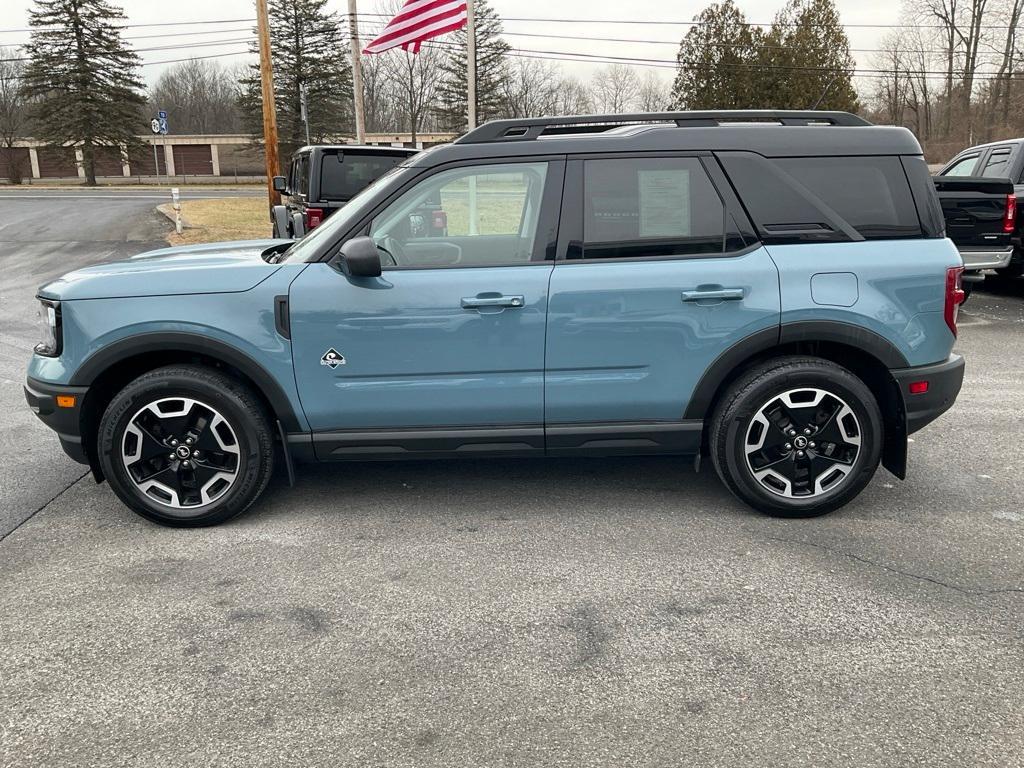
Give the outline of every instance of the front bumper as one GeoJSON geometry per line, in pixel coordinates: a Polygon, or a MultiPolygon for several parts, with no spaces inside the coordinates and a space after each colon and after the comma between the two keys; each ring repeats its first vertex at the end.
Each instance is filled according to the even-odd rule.
{"type": "Polygon", "coordinates": [[[963,357],[953,354],[945,361],[931,365],[900,369],[890,371],[897,383],[903,400],[906,417],[907,434],[914,433],[937,418],[952,406],[962,386],[965,365],[963,357]],[[911,392],[910,385],[918,382],[927,382],[927,391],[916,394],[911,392]]]}
{"type": "Polygon", "coordinates": [[[89,387],[80,387],[61,385],[55,385],[28,378],[24,388],[25,397],[29,406],[44,423],[56,432],[65,453],[77,463],[90,464],[84,448],[81,433],[81,407],[89,387]],[[57,404],[57,396],[74,396],[74,407],[62,407],[57,404]]]}
{"type": "Polygon", "coordinates": [[[1009,245],[1004,248],[991,249],[960,249],[959,253],[963,261],[965,270],[969,271],[987,269],[1002,269],[1009,265],[1013,252],[1013,246],[1009,245]]]}

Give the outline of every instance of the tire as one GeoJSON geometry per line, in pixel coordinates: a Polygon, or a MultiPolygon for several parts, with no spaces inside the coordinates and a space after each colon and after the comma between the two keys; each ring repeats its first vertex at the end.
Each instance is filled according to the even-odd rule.
{"type": "Polygon", "coordinates": [[[879,405],[865,383],[844,368],[824,359],[792,356],[772,359],[744,373],[723,394],[712,418],[709,436],[709,452],[718,475],[733,494],[759,511],[772,516],[791,518],[820,516],[839,508],[857,496],[870,481],[879,465],[884,433],[879,405]]]}
{"type": "Polygon", "coordinates": [[[176,527],[213,526],[235,517],[250,507],[264,490],[273,471],[274,451],[273,436],[265,410],[257,396],[241,382],[208,367],[176,364],[148,372],[131,382],[112,399],[100,421],[97,446],[101,467],[116,495],[134,511],[153,522],[176,527]]]}

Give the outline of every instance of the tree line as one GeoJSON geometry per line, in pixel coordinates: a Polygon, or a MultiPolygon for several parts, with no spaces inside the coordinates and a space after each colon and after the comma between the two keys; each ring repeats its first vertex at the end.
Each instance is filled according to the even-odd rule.
{"type": "Polygon", "coordinates": [[[870,90],[871,116],[878,120],[910,127],[924,143],[949,152],[963,145],[1024,134],[1024,0],[903,0],[901,11],[903,26],[886,34],[871,64],[880,73],[870,90]]]}
{"type": "MultiPolygon", "coordinates": [[[[787,0],[767,29],[749,22],[733,0],[721,0],[705,8],[679,43],[674,81],[667,83],[653,70],[613,63],[596,70],[587,81],[566,74],[556,62],[529,57],[511,48],[503,36],[502,20],[486,0],[477,0],[477,113],[480,120],[550,114],[613,113],[675,109],[819,108],[858,111],[877,121],[906,125],[932,145],[990,138],[1024,130],[1021,22],[1024,0],[903,0],[905,25],[885,36],[871,63],[872,74],[860,78],[833,0],[787,0]]],[[[164,70],[147,93],[139,77],[140,60],[122,36],[126,17],[110,0],[37,0],[29,14],[30,42],[22,49],[0,50],[0,152],[27,134],[56,145],[81,147],[87,183],[95,183],[95,148],[111,144],[132,149],[157,108],[170,111],[172,133],[251,133],[256,144],[262,132],[258,65],[223,65],[208,59],[190,60],[164,70]]],[[[282,154],[310,141],[317,143],[351,136],[355,124],[346,20],[327,8],[327,0],[269,0],[275,94],[282,154]]],[[[466,130],[466,30],[426,43],[416,56],[398,49],[362,59],[366,127],[369,132],[421,134],[466,130]]],[[[398,12],[399,0],[385,0],[384,13],[398,12]]],[[[26,169],[8,168],[6,175],[16,180],[26,169]]]]}

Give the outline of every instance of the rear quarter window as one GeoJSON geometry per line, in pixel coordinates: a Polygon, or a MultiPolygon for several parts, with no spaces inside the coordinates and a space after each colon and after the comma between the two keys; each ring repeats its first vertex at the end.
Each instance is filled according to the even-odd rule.
{"type": "Polygon", "coordinates": [[[768,242],[837,242],[862,239],[889,239],[922,237],[922,229],[914,199],[900,158],[896,156],[876,156],[769,158],[747,152],[721,153],[719,158],[763,239],[768,242]]]}

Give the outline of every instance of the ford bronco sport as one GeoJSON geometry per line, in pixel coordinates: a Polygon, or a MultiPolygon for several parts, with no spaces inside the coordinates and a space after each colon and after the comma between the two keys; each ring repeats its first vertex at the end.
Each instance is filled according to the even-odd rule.
{"type": "Polygon", "coordinates": [[[265,488],[277,458],[292,478],[296,462],[468,456],[667,454],[708,456],[730,492],[764,513],[793,517],[823,514],[854,499],[882,464],[901,479],[906,473],[907,436],[950,408],[962,384],[964,360],[953,353],[962,264],[955,247],[944,237],[942,213],[918,143],[907,129],[874,126],[851,114],[828,112],[680,112],[492,121],[453,142],[416,155],[393,169],[299,242],[242,242],[167,249],[122,262],[79,269],[40,289],[45,335],[30,362],[25,397],[72,457],[88,465],[127,505],[151,520],[184,527],[219,523],[246,510],[265,488]],[[422,225],[439,204],[446,215],[443,229],[422,225]]]}

